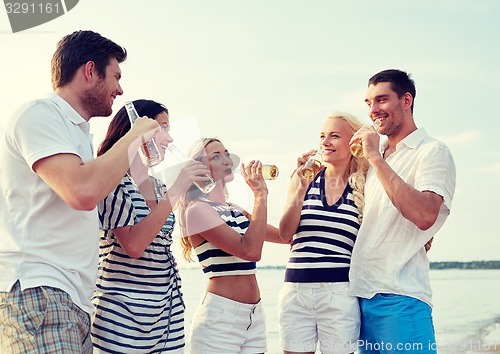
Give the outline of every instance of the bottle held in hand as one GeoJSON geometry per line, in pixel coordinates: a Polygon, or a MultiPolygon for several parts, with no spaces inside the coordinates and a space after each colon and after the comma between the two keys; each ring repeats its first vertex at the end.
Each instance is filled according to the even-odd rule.
{"type": "MultiPolygon", "coordinates": [[[[202,181],[197,181],[193,182],[196,187],[203,193],[206,194],[212,191],[215,186],[215,182],[211,176],[207,174],[202,175],[205,179],[202,181]]],[[[184,162],[190,158],[184,155],[174,144],[170,144],[167,149],[175,159],[178,162],[184,162]]]]}
{"type": "MultiPolygon", "coordinates": [[[[361,140],[356,140],[350,147],[350,151],[352,155],[356,157],[360,157],[360,158],[364,156],[363,147],[361,140]]],[[[378,119],[374,122],[373,126],[377,132],[380,126],[380,120],[378,119]]]]}
{"type": "Polygon", "coordinates": [[[322,163],[321,165],[322,157],[319,149],[315,154],[309,157],[302,170],[302,176],[308,179],[312,180],[321,169],[322,163]]]}
{"type": "MultiPolygon", "coordinates": [[[[279,174],[279,170],[277,166],[272,164],[263,164],[262,167],[262,174],[264,179],[267,180],[275,180],[278,176],[279,174]]],[[[240,167],[238,167],[232,171],[235,173],[241,173],[241,171],[240,167]]]]}
{"type": "MultiPolygon", "coordinates": [[[[161,162],[161,157],[157,146],[154,140],[152,139],[143,143],[140,150],[141,159],[142,159],[144,163],[148,168],[156,165],[161,162]]],[[[139,116],[132,102],[126,102],[125,107],[129,118],[132,125],[139,116]]]]}
{"type": "Polygon", "coordinates": [[[276,165],[270,164],[264,164],[266,165],[262,165],[262,174],[264,179],[267,180],[274,180],[277,178],[279,174],[279,170],[276,165]]]}

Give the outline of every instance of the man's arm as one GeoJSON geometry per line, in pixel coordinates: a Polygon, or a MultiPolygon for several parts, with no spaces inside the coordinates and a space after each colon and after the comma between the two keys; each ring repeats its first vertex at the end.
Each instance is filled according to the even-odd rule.
{"type": "Polygon", "coordinates": [[[109,150],[105,154],[85,163],[75,154],[60,154],[52,155],[37,161],[33,164],[33,170],[72,208],[79,210],[91,210],[117,186],[130,165],[131,160],[136,154],[138,148],[141,144],[141,135],[146,139],[150,139],[158,127],[157,121],[144,117],[137,119],[130,131],[126,134],[109,150]]]}
{"type": "Polygon", "coordinates": [[[431,191],[419,191],[408,184],[397,175],[380,155],[374,155],[369,158],[370,163],[387,194],[393,204],[400,212],[404,217],[416,225],[420,230],[427,230],[433,225],[437,219],[441,205],[443,202],[443,197],[431,191]]]}

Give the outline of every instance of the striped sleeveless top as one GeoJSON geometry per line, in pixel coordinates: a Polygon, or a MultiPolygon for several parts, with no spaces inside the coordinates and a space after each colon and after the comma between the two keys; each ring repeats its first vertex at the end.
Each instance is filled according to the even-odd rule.
{"type": "MultiPolygon", "coordinates": [[[[194,249],[204,272],[209,278],[213,277],[233,275],[247,275],[256,273],[256,262],[250,262],[237,257],[217,248],[206,240],[194,249]]],[[[208,204],[215,210],[226,224],[242,236],[244,235],[249,226],[250,222],[243,213],[231,205],[223,205],[211,201],[205,198],[200,198],[199,200],[208,204]]]]}
{"type": "MultiPolygon", "coordinates": [[[[175,223],[174,214],[169,215],[164,225],[154,240],[146,249],[141,257],[137,259],[129,257],[120,245],[113,233],[113,229],[138,223],[149,214],[150,210],[133,179],[127,173],[113,192],[100,203],[98,209],[103,234],[100,240],[100,250],[97,288],[92,299],[95,309],[92,324],[92,339],[94,346],[94,353],[152,353],[177,352],[184,347],[184,303],[182,298],[180,277],[170,247],[172,243],[172,231],[175,223]]],[[[156,187],[158,199],[165,193],[166,186],[158,180],[151,178],[156,187]]]]}
{"type": "Polygon", "coordinates": [[[340,199],[334,205],[328,205],[325,194],[325,168],[317,174],[311,183],[305,196],[298,228],[292,240],[291,254],[285,272],[285,282],[305,283],[328,282],[349,282],[348,276],[352,251],[360,225],[358,219],[358,210],[354,203],[352,189],[348,183],[340,199]]]}

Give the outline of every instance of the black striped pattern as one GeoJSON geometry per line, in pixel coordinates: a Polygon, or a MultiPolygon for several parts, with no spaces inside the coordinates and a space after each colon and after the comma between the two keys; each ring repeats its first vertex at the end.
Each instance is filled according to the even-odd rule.
{"type": "Polygon", "coordinates": [[[351,255],[354,244],[360,225],[358,219],[358,211],[354,203],[351,186],[347,185],[341,198],[333,205],[328,205],[326,200],[325,191],[324,170],[322,170],[311,183],[304,199],[299,226],[293,238],[291,254],[285,274],[285,281],[298,283],[315,282],[347,282],[351,255]]]}
{"type": "MultiPolygon", "coordinates": [[[[147,216],[150,210],[134,182],[127,174],[120,185],[99,205],[99,217],[104,231],[100,241],[100,258],[97,288],[93,300],[95,308],[92,331],[92,338],[96,351],[110,353],[158,353],[178,350],[184,346],[184,304],[182,298],[180,279],[170,247],[172,243],[171,233],[175,223],[174,215],[170,214],[161,231],[139,259],[130,258],[121,247],[112,233],[112,229],[135,224],[147,216]]],[[[157,184],[166,189],[159,180],[157,184]]]]}
{"type": "MultiPolygon", "coordinates": [[[[219,276],[256,274],[256,262],[250,262],[234,256],[223,251],[217,248],[207,241],[205,241],[195,248],[198,259],[203,268],[204,273],[210,278],[219,276]]],[[[230,205],[223,205],[212,202],[205,198],[200,200],[211,205],[225,223],[241,235],[244,235],[250,223],[248,219],[237,209],[230,205]]]]}

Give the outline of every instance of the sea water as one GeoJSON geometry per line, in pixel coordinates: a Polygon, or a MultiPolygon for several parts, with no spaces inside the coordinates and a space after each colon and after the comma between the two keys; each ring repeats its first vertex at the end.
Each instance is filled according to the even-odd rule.
{"type": "MultiPolygon", "coordinates": [[[[443,354],[454,353],[459,354],[478,350],[481,346],[492,349],[496,346],[500,351],[500,270],[431,270],[430,274],[433,293],[433,313],[438,353],[443,354]]],[[[260,268],[257,273],[266,319],[268,349],[267,353],[272,354],[283,353],[279,344],[278,321],[276,310],[278,302],[278,295],[283,283],[284,269],[280,268],[272,269],[260,268]]],[[[189,335],[189,329],[194,311],[198,304],[205,289],[207,280],[199,268],[181,268],[182,285],[186,306],[185,322],[187,338],[189,335]]],[[[185,353],[189,353],[188,345],[185,353]]]]}

